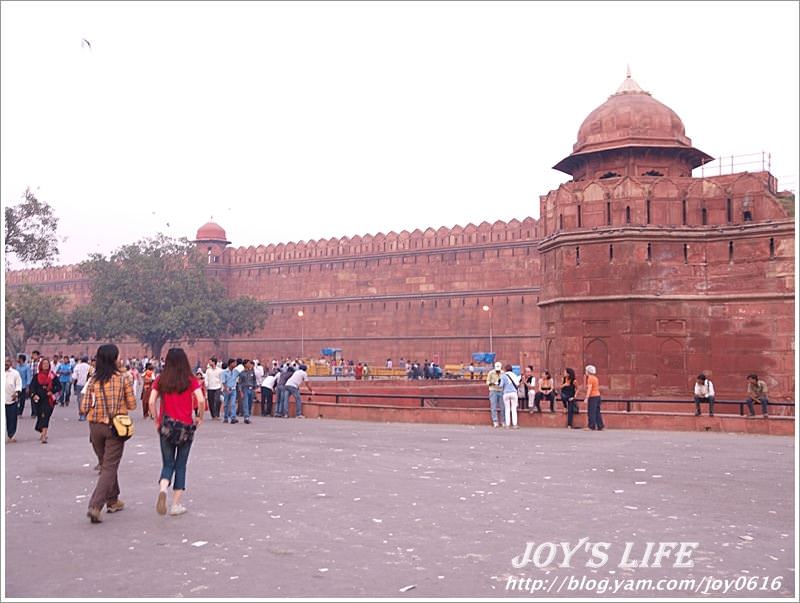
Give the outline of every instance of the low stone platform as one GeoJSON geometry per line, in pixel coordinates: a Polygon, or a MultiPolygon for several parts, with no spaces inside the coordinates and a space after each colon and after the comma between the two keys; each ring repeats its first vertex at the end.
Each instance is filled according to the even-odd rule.
{"type": "MultiPolygon", "coordinates": [[[[754,419],[737,415],[716,413],[713,417],[685,413],[605,411],[601,414],[608,429],[627,429],[681,431],[703,431],[794,436],[795,416],[771,416],[765,419],[759,414],[754,419]]],[[[303,412],[308,417],[379,422],[426,423],[475,425],[489,425],[491,421],[489,409],[459,408],[416,407],[359,403],[353,404],[308,401],[303,403],[303,412]]],[[[544,412],[531,414],[526,410],[518,413],[519,427],[566,428],[566,415],[560,408],[556,413],[544,412]]],[[[578,429],[586,426],[587,417],[584,411],[574,417],[573,426],[578,429]]]]}
{"type": "Polygon", "coordinates": [[[84,515],[96,478],[86,423],[77,422],[71,409],[56,409],[47,446],[39,443],[30,418],[20,420],[18,443],[5,445],[5,598],[74,597],[86,598],[153,597],[518,597],[570,596],[582,599],[599,594],[641,598],[702,596],[795,597],[794,442],[789,438],[710,432],[676,432],[609,429],[603,432],[535,428],[508,430],[472,425],[384,423],[255,417],[251,425],[206,422],[195,440],[188,469],[187,515],[159,517],[154,510],[161,456],[152,422],[137,418],[137,435],[127,444],[119,477],[126,508],[93,526],[84,515]],[[696,542],[691,568],[673,568],[674,554],[659,567],[620,568],[627,541],[634,557],[643,557],[648,542],[696,542]],[[514,567],[511,560],[524,553],[528,542],[577,548],[569,567],[559,568],[562,553],[549,568],[514,567]],[[591,544],[606,543],[607,563],[592,568],[591,544]]]}

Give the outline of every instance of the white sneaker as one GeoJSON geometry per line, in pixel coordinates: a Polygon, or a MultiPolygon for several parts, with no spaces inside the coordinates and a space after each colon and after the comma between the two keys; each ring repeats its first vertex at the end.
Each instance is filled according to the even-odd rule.
{"type": "Polygon", "coordinates": [[[176,504],[171,507],[169,514],[173,516],[181,515],[182,514],[186,513],[187,509],[182,505],[180,504],[176,504]]]}

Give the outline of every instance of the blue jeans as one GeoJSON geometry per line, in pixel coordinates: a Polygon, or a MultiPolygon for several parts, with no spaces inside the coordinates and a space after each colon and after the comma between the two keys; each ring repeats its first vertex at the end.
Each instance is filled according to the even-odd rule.
{"type": "Polygon", "coordinates": [[[224,394],[224,420],[231,420],[236,418],[236,389],[232,389],[224,394]]]}
{"type": "Polygon", "coordinates": [[[503,424],[503,395],[502,391],[489,391],[490,410],[493,424],[503,424]]]}
{"type": "Polygon", "coordinates": [[[588,397],[588,423],[589,429],[593,430],[597,429],[600,430],[604,428],[604,423],[601,414],[601,397],[599,396],[588,397]]]}
{"type": "Polygon", "coordinates": [[[162,468],[160,479],[165,479],[171,481],[174,475],[173,490],[185,490],[186,478],[186,470],[190,449],[192,444],[192,440],[176,446],[170,443],[165,437],[161,436],[160,442],[162,457],[162,468]]]}
{"type": "Polygon", "coordinates": [[[242,390],[242,396],[241,403],[242,407],[243,415],[245,419],[250,419],[252,407],[255,396],[255,391],[247,388],[242,390]]]}
{"type": "Polygon", "coordinates": [[[61,392],[59,394],[59,404],[69,404],[70,398],[71,382],[69,381],[66,382],[60,381],[61,388],[61,392]]]}
{"type": "MultiPolygon", "coordinates": [[[[295,410],[296,408],[295,416],[302,415],[302,404],[300,392],[298,387],[286,386],[286,390],[287,408],[288,406],[288,400],[290,396],[293,396],[295,401],[295,410]]],[[[287,412],[288,414],[288,407],[287,412]]]]}
{"type": "Polygon", "coordinates": [[[698,416],[701,414],[701,410],[700,406],[702,402],[707,402],[709,406],[709,416],[713,416],[714,412],[714,406],[715,398],[714,396],[702,397],[694,396],[695,408],[695,415],[698,416]]]}
{"type": "MultiPolygon", "coordinates": [[[[768,397],[763,397],[758,399],[761,405],[763,415],[765,416],[768,415],[768,397]]],[[[749,412],[751,416],[754,416],[755,414],[753,399],[749,398],[745,401],[748,406],[749,412]]]]}
{"type": "Polygon", "coordinates": [[[278,386],[277,393],[276,416],[281,417],[288,416],[288,392],[285,386],[278,386]]]}

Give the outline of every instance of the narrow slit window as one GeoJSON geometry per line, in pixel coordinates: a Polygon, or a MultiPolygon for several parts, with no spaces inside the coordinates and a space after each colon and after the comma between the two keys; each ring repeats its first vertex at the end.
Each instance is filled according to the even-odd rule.
{"type": "Polygon", "coordinates": [[[733,241],[730,241],[728,245],[728,259],[731,264],[734,260],[734,245],[733,241]]]}
{"type": "Polygon", "coordinates": [[[577,227],[580,228],[582,227],[582,217],[581,204],[577,205],[577,227]]]}
{"type": "Polygon", "coordinates": [[[770,259],[775,258],[775,243],[774,238],[770,238],[769,243],[769,255],[770,259]]]}
{"type": "Polygon", "coordinates": [[[684,244],[683,247],[683,255],[684,263],[688,265],[688,244],[684,244]]]}
{"type": "Polygon", "coordinates": [[[614,256],[614,248],[613,244],[610,244],[609,247],[609,261],[613,262],[614,256]]]}
{"type": "Polygon", "coordinates": [[[651,223],[651,200],[647,198],[646,203],[646,223],[649,224],[651,223]]]}
{"type": "Polygon", "coordinates": [[[701,222],[704,226],[708,224],[708,213],[706,208],[702,208],[701,211],[701,222]]]}
{"type": "Polygon", "coordinates": [[[631,222],[631,211],[630,206],[626,206],[625,214],[626,216],[626,224],[630,224],[631,222]]]}
{"type": "Polygon", "coordinates": [[[726,219],[727,223],[732,223],[733,221],[733,212],[732,199],[727,197],[726,202],[726,219]]]}
{"type": "Polygon", "coordinates": [[[611,202],[607,202],[606,205],[606,213],[607,225],[611,226],[612,222],[611,202]]]}
{"type": "Polygon", "coordinates": [[[648,262],[652,260],[652,245],[653,244],[649,243],[647,245],[647,260],[648,262]]]}
{"type": "Polygon", "coordinates": [[[687,203],[686,199],[682,199],[682,225],[687,225],[687,203]]]}
{"type": "Polygon", "coordinates": [[[576,247],[576,265],[580,265],[580,247],[576,247]]]}

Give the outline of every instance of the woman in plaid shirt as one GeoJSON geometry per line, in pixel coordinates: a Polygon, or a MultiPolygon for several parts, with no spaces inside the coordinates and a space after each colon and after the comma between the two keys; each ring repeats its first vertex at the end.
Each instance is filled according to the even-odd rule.
{"type": "Polygon", "coordinates": [[[117,438],[110,421],[110,417],[117,414],[126,414],[136,408],[136,402],[131,381],[120,374],[117,363],[119,351],[116,345],[106,344],[98,348],[94,373],[84,389],[79,412],[86,415],[90,430],[90,440],[101,466],[97,484],[90,500],[87,515],[92,523],[100,523],[102,510],[105,505],[109,514],[124,509],[124,503],[119,497],[118,469],[124,449],[124,441],[117,438]]]}

